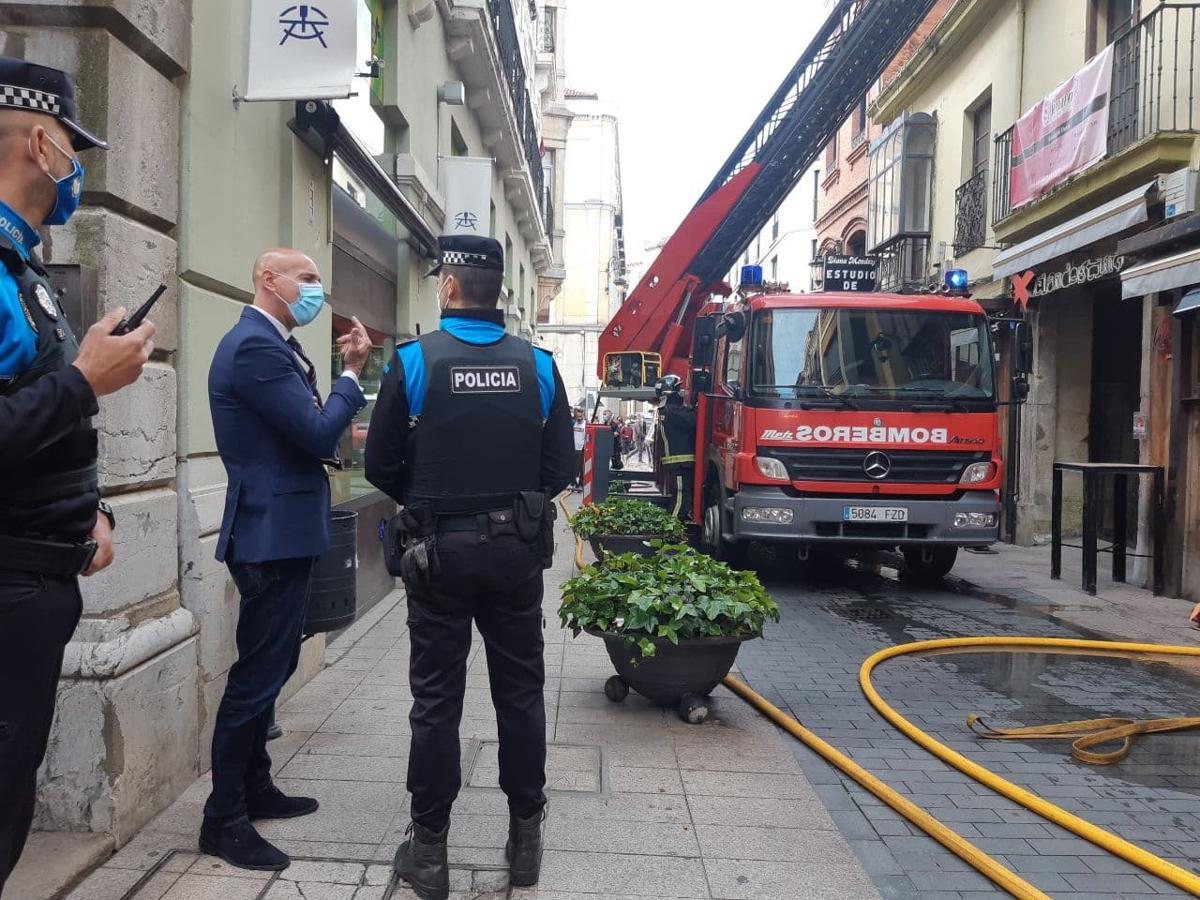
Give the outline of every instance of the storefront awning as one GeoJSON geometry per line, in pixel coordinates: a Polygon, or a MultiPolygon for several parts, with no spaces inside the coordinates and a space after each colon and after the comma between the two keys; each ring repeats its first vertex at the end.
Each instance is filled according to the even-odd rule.
{"type": "Polygon", "coordinates": [[[1122,297],[1126,299],[1139,297],[1200,283],[1200,248],[1195,248],[1183,252],[1134,266],[1122,273],[1122,297]]]}
{"type": "Polygon", "coordinates": [[[993,267],[993,276],[997,279],[1013,275],[1111,236],[1148,220],[1148,200],[1159,192],[1158,179],[1071,220],[999,253],[993,267]]]}
{"type": "Polygon", "coordinates": [[[1200,290],[1196,290],[1184,295],[1174,311],[1174,315],[1178,316],[1193,312],[1200,308],[1200,290]]]}

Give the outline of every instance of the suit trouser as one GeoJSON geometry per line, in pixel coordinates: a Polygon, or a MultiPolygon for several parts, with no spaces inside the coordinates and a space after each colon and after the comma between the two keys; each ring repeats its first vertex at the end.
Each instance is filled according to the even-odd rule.
{"type": "Polygon", "coordinates": [[[225,824],[245,817],[247,796],[253,797],[271,787],[271,760],[266,747],[272,712],[280,691],[298,665],[303,627],[309,603],[315,557],[257,563],[231,563],[227,564],[241,596],[236,636],[238,659],[230,669],[227,685],[216,716],[212,746],[212,770],[213,788],[204,808],[205,817],[225,824]]]}
{"type": "Polygon", "coordinates": [[[54,714],[56,693],[66,646],[81,616],[82,603],[76,579],[0,571],[0,894],[25,845],[34,812],[37,770],[43,760],[54,714]]]}
{"type": "Polygon", "coordinates": [[[440,534],[437,540],[441,571],[421,597],[408,596],[408,623],[410,631],[410,684],[414,700],[410,716],[412,736],[407,785],[412,795],[412,819],[435,833],[445,828],[461,784],[459,731],[474,620],[484,641],[492,699],[498,722],[500,783],[514,815],[527,818],[545,806],[546,718],[544,700],[543,572],[541,561],[526,543],[513,535],[486,539],[474,532],[440,534]]]}

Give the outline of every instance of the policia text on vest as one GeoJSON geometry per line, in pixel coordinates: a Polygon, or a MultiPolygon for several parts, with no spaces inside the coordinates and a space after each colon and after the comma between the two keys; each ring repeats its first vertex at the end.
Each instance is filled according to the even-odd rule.
{"type": "Polygon", "coordinates": [[[545,729],[543,639],[543,567],[552,554],[552,501],[573,479],[575,456],[571,419],[565,389],[550,354],[504,332],[504,316],[496,307],[501,287],[504,254],[494,239],[453,236],[439,240],[438,295],[444,307],[440,330],[398,347],[380,387],[367,438],[365,475],[403,507],[387,534],[395,568],[405,580],[408,607],[412,741],[407,783],[412,795],[413,836],[398,849],[394,869],[423,899],[448,896],[447,841],[452,807],[461,783],[458,726],[462,712],[473,622],[484,639],[500,744],[500,783],[507,796],[511,815],[507,850],[511,882],[519,887],[537,882],[545,801],[545,729]]]}
{"type": "Polygon", "coordinates": [[[78,124],[73,82],[65,73],[17,58],[0,56],[0,128],[9,138],[0,144],[0,458],[5,462],[0,477],[0,853],[0,895],[23,850],[35,807],[36,772],[45,754],[65,648],[79,621],[82,605],[77,576],[94,574],[113,562],[112,535],[116,517],[100,497],[97,470],[97,436],[90,419],[99,412],[97,400],[136,381],[153,349],[154,325],[146,323],[125,336],[112,335],[126,310],[115,310],[90,329],[81,344],[76,341],[60,301],[36,255],[42,226],[65,224],[79,205],[85,173],[77,154],[108,145],[78,124]]]}

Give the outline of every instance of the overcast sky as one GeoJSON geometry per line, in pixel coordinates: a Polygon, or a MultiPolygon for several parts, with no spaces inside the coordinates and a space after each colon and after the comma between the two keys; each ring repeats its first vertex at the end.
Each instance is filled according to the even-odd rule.
{"type": "Polygon", "coordinates": [[[804,49],[824,16],[822,0],[571,0],[566,11],[568,87],[597,92],[603,100],[615,103],[620,120],[627,255],[636,262],[646,244],[655,243],[672,234],[804,49]]]}

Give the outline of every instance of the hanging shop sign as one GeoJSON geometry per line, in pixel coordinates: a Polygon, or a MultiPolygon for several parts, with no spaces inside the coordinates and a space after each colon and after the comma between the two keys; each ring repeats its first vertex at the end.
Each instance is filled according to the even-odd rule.
{"type": "Polygon", "coordinates": [[[252,0],[250,28],[248,81],[244,99],[250,101],[339,99],[350,97],[357,64],[358,10],[362,0],[318,0],[314,3],[296,3],[289,0],[252,0]]]}
{"type": "MultiPolygon", "coordinates": [[[[1126,257],[1113,254],[1082,261],[1078,263],[1069,263],[1063,268],[1057,271],[1038,273],[1028,286],[1028,297],[1040,297],[1061,290],[1117,276],[1125,266],[1126,257]]],[[[1028,276],[1033,273],[1024,273],[1028,276]]]]}
{"type": "Polygon", "coordinates": [[[874,257],[831,255],[824,256],[824,277],[823,286],[824,290],[834,292],[872,292],[876,290],[878,279],[878,260],[874,257]]]}
{"type": "Polygon", "coordinates": [[[442,188],[446,201],[446,217],[443,228],[443,234],[467,234],[488,236],[490,231],[493,164],[492,158],[456,157],[445,157],[441,159],[442,188]]]}
{"type": "Polygon", "coordinates": [[[1025,205],[1069,176],[1079,173],[1103,159],[1106,154],[1114,48],[1110,45],[1070,79],[1058,87],[1026,113],[1014,126],[1012,143],[1010,197],[1012,209],[1025,205]]]}

